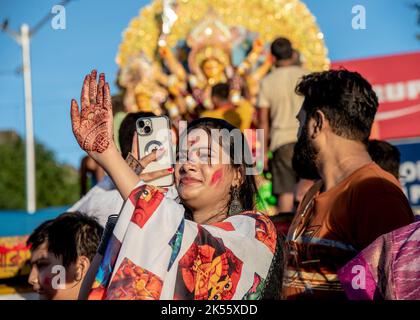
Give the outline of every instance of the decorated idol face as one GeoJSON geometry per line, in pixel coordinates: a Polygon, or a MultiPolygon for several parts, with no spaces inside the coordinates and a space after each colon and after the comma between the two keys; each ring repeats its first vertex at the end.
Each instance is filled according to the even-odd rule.
{"type": "Polygon", "coordinates": [[[225,69],[223,64],[221,62],[214,58],[209,58],[204,61],[202,65],[202,70],[207,79],[210,79],[219,77],[223,75],[225,69]]]}

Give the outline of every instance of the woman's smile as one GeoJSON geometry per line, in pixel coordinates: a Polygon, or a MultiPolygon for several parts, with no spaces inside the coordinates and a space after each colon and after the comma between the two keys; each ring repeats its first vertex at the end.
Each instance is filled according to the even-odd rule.
{"type": "Polygon", "coordinates": [[[187,185],[201,183],[203,182],[199,179],[195,178],[194,178],[190,176],[183,176],[182,178],[181,176],[180,183],[182,184],[187,185]]]}

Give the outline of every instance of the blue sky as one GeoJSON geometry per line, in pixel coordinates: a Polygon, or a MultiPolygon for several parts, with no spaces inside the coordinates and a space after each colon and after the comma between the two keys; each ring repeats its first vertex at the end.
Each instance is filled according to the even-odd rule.
{"type": "MultiPolygon", "coordinates": [[[[74,0],[66,6],[66,30],[54,30],[48,22],[33,38],[31,44],[33,102],[35,138],[54,151],[58,160],[77,166],[83,154],[72,135],[69,117],[69,104],[72,97],[78,98],[83,77],[90,69],[95,68],[106,73],[113,93],[117,91],[113,84],[117,70],[115,59],[122,33],[130,21],[148,1],[140,0],[74,0]]],[[[420,43],[415,36],[420,30],[416,23],[417,16],[415,10],[409,6],[417,0],[303,0],[315,16],[320,27],[325,36],[325,41],[332,61],[416,51],[420,50],[420,43]],[[366,30],[353,30],[351,26],[352,15],[352,7],[359,4],[366,8],[366,30]]],[[[20,47],[7,35],[0,33],[0,130],[11,129],[24,134],[24,112],[23,81],[21,76],[14,74],[14,70],[22,65],[20,47]]],[[[10,27],[15,30],[24,22],[32,26],[40,20],[59,0],[0,0],[0,21],[8,17],[10,27]]]]}

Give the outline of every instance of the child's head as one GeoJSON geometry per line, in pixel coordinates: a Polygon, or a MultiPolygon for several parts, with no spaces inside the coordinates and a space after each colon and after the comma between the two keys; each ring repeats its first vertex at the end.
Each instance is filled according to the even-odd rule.
{"type": "Polygon", "coordinates": [[[55,219],[46,221],[35,229],[28,239],[27,243],[31,250],[31,270],[28,281],[33,287],[34,291],[40,294],[40,299],[55,300],[72,300],[77,299],[82,282],[85,275],[95,254],[100,241],[103,229],[95,219],[87,216],[78,212],[71,212],[62,214],[55,219]]]}

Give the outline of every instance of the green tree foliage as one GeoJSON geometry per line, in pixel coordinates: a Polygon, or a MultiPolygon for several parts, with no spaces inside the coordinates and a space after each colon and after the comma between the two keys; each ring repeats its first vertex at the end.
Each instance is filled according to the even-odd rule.
{"type": "MultiPolygon", "coordinates": [[[[36,159],[36,174],[37,208],[68,205],[72,204],[78,200],[79,194],[78,172],[70,166],[61,164],[56,161],[53,153],[41,144],[36,143],[35,149],[36,159]]],[[[21,137],[0,143],[0,209],[25,209],[25,147],[24,142],[21,137]]]]}

